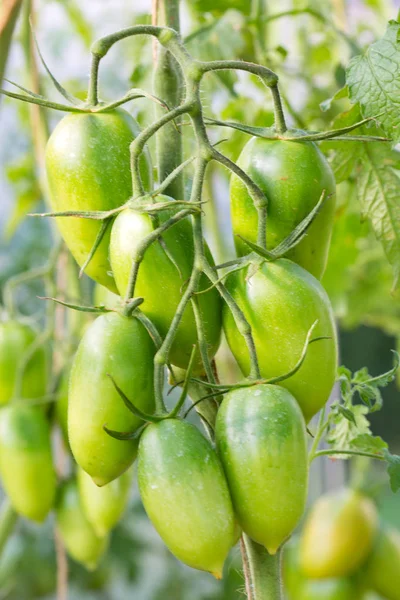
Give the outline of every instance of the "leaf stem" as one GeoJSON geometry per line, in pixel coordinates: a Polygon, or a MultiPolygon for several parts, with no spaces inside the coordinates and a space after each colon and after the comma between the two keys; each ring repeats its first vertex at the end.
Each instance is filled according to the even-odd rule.
{"type": "Polygon", "coordinates": [[[245,576],[246,580],[246,589],[248,600],[282,600],[281,572],[281,553],[280,549],[275,555],[270,555],[264,547],[256,543],[244,534],[241,540],[241,550],[243,558],[245,576]]]}

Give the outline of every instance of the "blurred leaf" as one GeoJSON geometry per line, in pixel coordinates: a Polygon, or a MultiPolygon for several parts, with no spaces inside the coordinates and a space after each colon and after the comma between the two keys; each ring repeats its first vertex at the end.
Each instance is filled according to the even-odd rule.
{"type": "Polygon", "coordinates": [[[351,444],[352,448],[364,452],[375,454],[382,457],[382,451],[388,448],[388,444],[379,436],[372,436],[368,434],[361,434],[352,440],[351,444]]]}
{"type": "MultiPolygon", "coordinates": [[[[369,412],[367,407],[363,405],[356,405],[348,408],[344,411],[338,406],[332,406],[332,412],[330,416],[331,422],[331,429],[328,434],[326,439],[332,449],[339,450],[349,450],[353,442],[359,435],[364,434],[370,435],[370,425],[366,416],[369,412]],[[349,417],[348,412],[352,412],[353,418],[349,417]]],[[[343,455],[343,458],[348,458],[348,455],[343,455]]]]}
{"type": "MultiPolygon", "coordinates": [[[[337,184],[347,180],[353,174],[362,154],[362,145],[360,142],[340,141],[335,142],[325,142],[321,144],[322,148],[330,154],[330,160],[337,184]]],[[[354,106],[352,109],[339,115],[333,120],[333,129],[338,129],[350,126],[360,121],[361,117],[358,106],[354,106]]],[[[325,108],[330,108],[333,99],[326,101],[325,108]]]]}
{"type": "Polygon", "coordinates": [[[31,152],[23,156],[18,162],[11,165],[6,168],[6,173],[9,180],[15,189],[15,196],[14,205],[10,216],[5,228],[5,235],[8,240],[13,235],[21,222],[26,216],[41,199],[41,192],[39,183],[36,176],[34,159],[31,152]]]}
{"type": "Polygon", "coordinates": [[[80,6],[76,0],[58,0],[59,3],[62,4],[69,18],[69,19],[75,30],[77,32],[87,48],[90,48],[91,43],[94,41],[94,35],[91,23],[87,20],[80,6]]]}
{"type": "Polygon", "coordinates": [[[362,55],[356,56],[351,60],[347,69],[347,82],[351,99],[354,103],[360,102],[363,117],[375,116],[387,133],[396,139],[400,139],[400,114],[399,110],[400,94],[400,45],[398,39],[400,24],[396,21],[390,21],[384,37],[368,47],[367,51],[362,55]]]}
{"type": "Polygon", "coordinates": [[[390,479],[391,488],[393,492],[397,492],[400,488],[400,456],[391,455],[388,450],[384,451],[385,458],[388,464],[388,472],[390,479]]]}

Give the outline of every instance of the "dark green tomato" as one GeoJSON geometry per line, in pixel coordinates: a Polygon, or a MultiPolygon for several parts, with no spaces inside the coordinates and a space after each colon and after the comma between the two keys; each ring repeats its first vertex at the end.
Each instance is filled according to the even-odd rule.
{"type": "Polygon", "coordinates": [[[377,527],[377,512],[373,502],[356,491],[349,489],[343,489],[326,495],[320,498],[313,507],[306,521],[302,536],[300,549],[301,567],[306,576],[313,578],[332,578],[352,575],[366,560],[372,549],[377,527]]]}
{"type": "Polygon", "coordinates": [[[42,347],[30,354],[32,346],[37,336],[36,332],[29,326],[15,321],[5,321],[0,324],[0,405],[8,403],[17,393],[16,385],[19,377],[22,372],[22,384],[20,388],[20,397],[32,399],[41,397],[46,394],[47,370],[46,350],[42,347]]]}
{"type": "Polygon", "coordinates": [[[98,487],[87,473],[82,469],[78,469],[77,477],[81,502],[86,516],[94,529],[99,536],[105,536],[118,522],[121,518],[127,506],[133,477],[133,470],[129,469],[118,478],[102,487],[98,487]]]}
{"type": "MultiPolygon", "coordinates": [[[[164,248],[159,241],[154,242],[148,249],[140,266],[134,296],[144,297],[144,302],[141,309],[152,321],[163,338],[168,331],[192,271],[194,258],[193,231],[189,221],[184,219],[163,234],[164,248]]],[[[149,215],[126,209],[118,215],[112,228],[110,250],[110,259],[117,286],[122,296],[126,293],[132,265],[132,257],[138,246],[154,229],[154,225],[149,215]]],[[[209,356],[213,357],[219,346],[221,330],[221,300],[218,292],[213,288],[208,292],[197,296],[209,350],[209,356]]],[[[197,330],[192,306],[188,305],[184,313],[168,358],[176,366],[186,369],[194,345],[197,341],[197,330]]],[[[204,290],[210,287],[210,282],[203,274],[199,289],[204,290]]],[[[158,201],[171,201],[169,197],[159,196],[158,201]]],[[[163,217],[168,218],[172,213],[163,217]]]]}
{"type": "Polygon", "coordinates": [[[57,527],[68,554],[75,560],[81,563],[89,570],[93,570],[106,550],[108,543],[108,537],[98,536],[86,517],[83,510],[79,495],[76,479],[72,479],[63,483],[59,491],[56,507],[56,521],[57,527]]]}
{"type": "Polygon", "coordinates": [[[53,505],[56,487],[56,476],[52,460],[49,424],[41,408],[14,403],[0,410],[0,470],[3,486],[13,506],[18,513],[27,518],[41,523],[46,517],[53,505]]]}
{"type": "MultiPolygon", "coordinates": [[[[67,211],[105,211],[118,207],[128,200],[132,193],[130,165],[130,144],[138,132],[138,125],[127,112],[120,109],[104,113],[70,114],[62,119],[53,132],[46,147],[46,167],[52,210],[56,212],[67,211]]],[[[84,264],[93,246],[101,226],[101,222],[83,218],[61,217],[57,221],[61,234],[74,257],[80,266],[84,264]]],[[[110,271],[108,252],[110,227],[85,271],[95,280],[116,292],[115,284],[110,271]]],[[[150,179],[150,169],[147,159],[144,154],[140,165],[146,187],[150,179]]]]}
{"type": "MultiPolygon", "coordinates": [[[[261,375],[267,379],[285,374],[295,367],[301,355],[309,329],[317,319],[318,322],[311,337],[327,336],[329,339],[320,340],[310,345],[304,362],[298,371],[291,377],[279,383],[292,393],[300,405],[307,422],[322,408],[328,399],[335,380],[337,365],[337,346],[334,320],[328,296],[317,279],[297,264],[286,259],[280,259],[274,262],[264,262],[256,271],[253,265],[229,276],[226,281],[226,286],[240,307],[251,326],[258,356],[261,375]]],[[[247,376],[250,370],[250,362],[248,350],[228,308],[224,306],[223,319],[224,329],[229,346],[243,373],[247,376]]]]}
{"type": "Polygon", "coordinates": [[[369,586],[388,600],[400,600],[400,532],[394,529],[382,528],[376,540],[371,554],[367,562],[364,570],[366,581],[369,586]]]}
{"type": "Polygon", "coordinates": [[[108,313],[98,317],[87,330],[79,346],[73,362],[70,379],[68,405],[68,430],[70,446],[76,461],[92,478],[98,486],[105,485],[122,474],[132,463],[136,457],[138,444],[137,440],[121,441],[113,438],[103,430],[105,424],[109,429],[123,432],[136,430],[143,423],[127,409],[108,375],[112,376],[123,391],[137,406],[146,412],[152,412],[154,407],[153,384],[153,360],[155,352],[155,346],[146,329],[136,318],[128,318],[116,313],[108,313]]]}
{"type": "Polygon", "coordinates": [[[268,385],[258,385],[253,387],[234,390],[226,395],[217,416],[216,431],[217,448],[220,454],[232,497],[235,512],[241,527],[254,541],[266,547],[270,554],[275,554],[277,550],[295,528],[304,511],[307,494],[308,478],[308,464],[305,420],[295,399],[285,388],[268,385]]]}
{"type": "MultiPolygon", "coordinates": [[[[335,205],[335,181],[333,173],[326,159],[317,146],[311,142],[293,142],[252,138],[245,146],[237,162],[245,172],[249,175],[265,194],[268,200],[267,239],[267,247],[271,249],[278,245],[308,215],[318,202],[324,189],[329,197],[307,232],[306,238],[287,254],[288,258],[299,264],[318,278],[322,277],[326,265],[332,230],[335,205]]],[[[244,183],[237,177],[233,175],[230,189],[232,221],[238,255],[249,254],[250,248],[238,235],[255,243],[257,239],[258,216],[257,211],[244,183]]]]}
{"type": "Polygon", "coordinates": [[[217,455],[209,443],[194,426],[184,421],[170,419],[147,426],[140,440],[138,460],[138,476],[139,488],[145,509],[154,526],[169,549],[178,559],[191,567],[213,573],[217,578],[221,577],[224,562],[234,542],[237,533],[232,504],[223,471],[217,455]]]}

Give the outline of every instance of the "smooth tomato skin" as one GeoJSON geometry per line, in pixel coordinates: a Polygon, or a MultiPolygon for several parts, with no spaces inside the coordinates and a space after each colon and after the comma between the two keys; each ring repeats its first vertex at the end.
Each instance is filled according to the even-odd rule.
{"type": "Polygon", "coordinates": [[[156,424],[150,424],[144,431],[140,440],[138,459],[138,476],[139,488],[144,507],[155,528],[171,552],[180,560],[191,567],[213,573],[219,579],[222,575],[223,564],[234,542],[237,531],[233,509],[227,484],[219,459],[210,444],[192,424],[175,419],[169,419],[156,424]]]}
{"type": "MultiPolygon", "coordinates": [[[[30,326],[11,320],[0,323],[0,405],[6,404],[15,396],[17,378],[22,364],[37,336],[36,333],[30,326]]],[[[47,358],[45,348],[40,347],[33,354],[27,364],[23,374],[21,394],[23,398],[27,398],[32,399],[41,397],[46,394],[47,375],[47,358]]]]}
{"type": "Polygon", "coordinates": [[[304,512],[308,485],[308,467],[306,430],[304,418],[294,397],[283,387],[268,385],[258,385],[253,387],[234,390],[226,394],[218,413],[216,425],[216,442],[232,497],[235,513],[244,532],[256,542],[266,547],[270,554],[275,554],[280,546],[293,531],[304,512]]]}
{"type": "Polygon", "coordinates": [[[82,469],[78,468],[77,477],[80,497],[83,509],[87,518],[97,534],[102,537],[112,530],[121,518],[127,506],[129,498],[129,494],[133,479],[133,470],[128,468],[121,476],[102,487],[98,487],[87,473],[82,469]]]}
{"type": "Polygon", "coordinates": [[[68,553],[73,559],[82,564],[89,570],[94,570],[107,548],[108,544],[108,540],[107,536],[98,536],[86,517],[84,513],[80,499],[78,487],[76,479],[71,479],[64,482],[59,489],[56,506],[56,524],[64,545],[68,553]]]}
{"type": "Polygon", "coordinates": [[[388,600],[400,600],[400,532],[396,530],[382,527],[377,537],[371,554],[367,562],[363,571],[367,585],[388,600]]]}
{"type": "MultiPolygon", "coordinates": [[[[312,142],[298,142],[252,138],[245,146],[238,160],[238,165],[249,175],[265,194],[268,200],[267,239],[267,248],[271,249],[278,245],[308,215],[318,202],[324,189],[329,196],[307,232],[306,238],[285,256],[299,264],[320,280],[325,270],[332,231],[335,206],[335,179],[328,162],[317,146],[312,142]]],[[[249,254],[250,248],[238,235],[257,244],[258,213],[244,183],[236,176],[232,176],[230,189],[232,222],[236,247],[239,255],[249,254]]]]}
{"type": "MultiPolygon", "coordinates": [[[[126,111],[119,109],[103,113],[71,114],[63,118],[57,125],[49,139],[46,149],[46,170],[49,187],[51,207],[54,212],[69,211],[105,211],[118,207],[127,201],[132,194],[130,163],[130,144],[139,131],[138,125],[126,111]]],[[[101,226],[101,222],[89,219],[69,217],[61,217],[56,220],[61,234],[78,264],[82,266],[89,255],[101,226]]],[[[107,287],[113,292],[117,291],[111,274],[108,253],[110,226],[100,245],[85,271],[91,278],[107,287]]],[[[141,163],[141,170],[145,185],[151,180],[149,162],[144,154],[141,163]]]]}
{"type": "MultiPolygon", "coordinates": [[[[337,366],[337,345],[334,319],[329,299],[325,291],[317,279],[297,264],[286,259],[280,259],[273,262],[265,262],[254,272],[253,265],[228,276],[226,280],[226,286],[242,310],[251,327],[256,348],[262,377],[267,379],[286,374],[295,366],[301,355],[308,331],[314,322],[319,320],[311,337],[326,336],[330,339],[320,340],[310,345],[304,362],[298,371],[291,377],[279,383],[288,389],[299,403],[307,422],[324,406],[328,399],[335,381],[337,366]]],[[[248,375],[250,371],[250,360],[247,348],[228,307],[223,307],[223,325],[228,344],[244,375],[248,375]]]]}
{"type": "MultiPolygon", "coordinates": [[[[152,321],[163,338],[166,336],[192,271],[194,259],[193,232],[189,221],[185,219],[166,231],[162,237],[170,255],[169,257],[158,240],[147,249],[140,267],[134,294],[145,299],[140,308],[152,321]]],[[[126,209],[117,216],[112,228],[110,250],[111,263],[116,283],[121,295],[125,296],[132,266],[132,257],[137,247],[143,239],[153,231],[154,225],[149,215],[126,209]]],[[[211,359],[219,347],[222,325],[222,303],[218,292],[214,288],[207,292],[197,296],[211,359]]],[[[171,349],[169,358],[172,364],[182,368],[187,368],[193,347],[197,340],[197,329],[192,307],[189,303],[184,313],[171,349]]],[[[205,290],[211,286],[211,282],[203,275],[201,279],[200,289],[205,290]]],[[[158,196],[158,201],[172,201],[168,196],[158,196]]],[[[172,215],[165,215],[161,220],[165,219],[172,215]]],[[[198,369],[201,367],[199,358],[198,369]]]]}
{"type": "Polygon", "coordinates": [[[329,578],[342,577],[353,574],[366,560],[372,549],[377,530],[377,512],[373,502],[359,493],[350,489],[345,488],[321,497],[314,505],[306,521],[302,536],[300,551],[301,567],[306,576],[313,578],[329,578]]]}
{"type": "Polygon", "coordinates": [[[43,522],[54,503],[56,488],[56,474],[53,466],[50,437],[50,427],[43,411],[38,407],[14,403],[0,410],[0,469],[2,484],[15,510],[21,515],[33,521],[43,522]]]}
{"type": "Polygon", "coordinates": [[[71,449],[76,461],[92,478],[99,487],[119,477],[136,459],[138,440],[121,441],[111,437],[104,431],[103,426],[116,431],[133,431],[144,423],[128,410],[121,399],[108,375],[112,375],[118,385],[137,406],[146,412],[152,412],[154,408],[153,379],[153,360],[155,352],[155,346],[146,329],[136,318],[128,318],[116,313],[108,313],[98,317],[87,330],[79,346],[72,365],[69,388],[68,407],[68,434],[71,449]]]}

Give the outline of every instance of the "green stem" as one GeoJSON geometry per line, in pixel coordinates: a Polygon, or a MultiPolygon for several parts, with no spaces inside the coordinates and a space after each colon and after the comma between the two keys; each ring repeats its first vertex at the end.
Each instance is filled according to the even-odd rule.
{"type": "Polygon", "coordinates": [[[270,555],[264,547],[256,543],[244,534],[241,540],[241,553],[242,551],[247,596],[248,600],[282,600],[281,573],[281,550],[274,555],[270,555]]]}
{"type": "MultiPolygon", "coordinates": [[[[181,70],[175,58],[163,47],[158,47],[157,62],[153,77],[153,84],[154,94],[165,102],[170,109],[178,106],[181,102],[184,88],[181,70]]],[[[182,134],[175,124],[170,123],[158,131],[156,138],[156,146],[158,177],[159,182],[164,181],[182,162],[182,134]]],[[[159,25],[169,26],[179,33],[180,29],[179,10],[179,0],[158,0],[158,8],[157,21],[159,25]]],[[[166,194],[177,199],[182,199],[184,195],[183,177],[180,173],[168,186],[165,190],[166,194]]],[[[163,107],[155,106],[156,118],[163,116],[163,107]]]]}
{"type": "Polygon", "coordinates": [[[284,134],[287,130],[281,99],[278,87],[278,84],[270,88],[272,94],[274,105],[275,127],[278,134],[284,134]]]}
{"type": "Polygon", "coordinates": [[[3,503],[0,514],[0,557],[8,540],[14,529],[18,519],[18,515],[17,514],[11,505],[10,501],[6,498],[3,503]]]}
{"type": "Polygon", "coordinates": [[[314,453],[313,459],[322,456],[346,455],[353,456],[361,456],[383,461],[385,460],[385,457],[381,455],[372,453],[355,450],[337,450],[327,449],[325,450],[321,450],[314,453]]]}
{"type": "Polygon", "coordinates": [[[89,86],[87,98],[87,102],[92,106],[96,106],[98,103],[98,78],[99,68],[101,57],[95,54],[92,54],[91,63],[89,86]]]}

